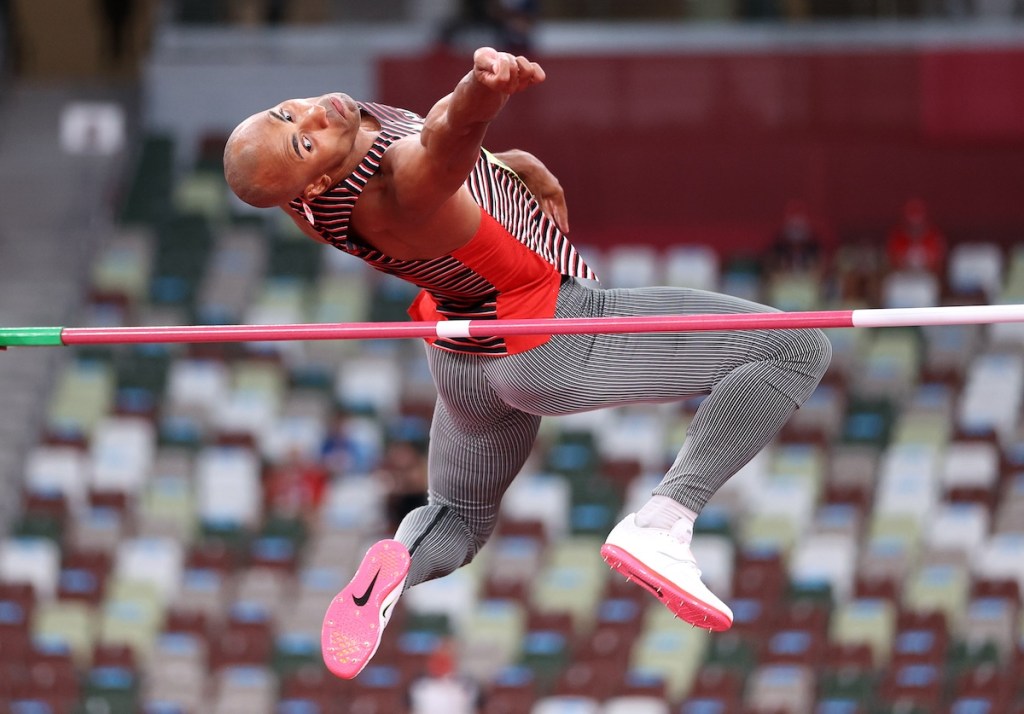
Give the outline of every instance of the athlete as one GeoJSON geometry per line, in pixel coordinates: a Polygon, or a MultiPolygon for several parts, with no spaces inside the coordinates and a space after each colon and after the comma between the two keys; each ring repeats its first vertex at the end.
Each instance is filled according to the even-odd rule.
{"type": "MultiPolygon", "coordinates": [[[[503,494],[530,454],[542,417],[642,402],[670,402],[705,394],[676,459],[646,504],[614,526],[600,552],[610,566],[650,591],[683,620],[712,631],[732,626],[732,610],[705,586],[690,548],[695,517],[721,485],[772,440],[794,411],[813,391],[830,362],[831,348],[823,333],[815,330],[532,336],[497,338],[470,337],[456,323],[426,344],[426,354],[438,393],[428,446],[428,503],[406,515],[393,538],[372,545],[350,582],[329,605],[322,629],[323,656],[329,669],[342,678],[354,678],[373,656],[397,600],[406,588],[450,573],[471,560],[492,534],[503,494]]],[[[568,219],[563,188],[539,159],[519,150],[492,155],[482,147],[487,128],[511,96],[544,81],[544,69],[527,59],[481,47],[474,53],[472,70],[424,116],[338,94],[284,101],[241,122],[227,141],[224,158],[227,182],[241,199],[257,207],[281,207],[305,233],[423,288],[408,312],[416,320],[632,316],[662,314],[768,312],[771,308],[725,295],[685,288],[602,289],[593,283],[593,273],[567,239],[568,219]]]]}

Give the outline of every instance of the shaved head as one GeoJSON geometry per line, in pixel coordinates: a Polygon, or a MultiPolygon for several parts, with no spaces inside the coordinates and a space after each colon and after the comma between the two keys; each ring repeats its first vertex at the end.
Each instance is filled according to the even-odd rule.
{"type": "Polygon", "coordinates": [[[280,205],[294,197],[299,191],[290,191],[276,179],[272,159],[262,147],[264,137],[256,125],[259,115],[253,115],[239,124],[228,138],[224,153],[224,167],[225,177],[230,188],[242,201],[255,207],[265,208],[280,205]]]}
{"type": "Polygon", "coordinates": [[[346,95],[336,93],[312,98],[286,100],[273,107],[249,116],[234,129],[226,142],[223,160],[225,177],[230,188],[244,203],[261,208],[282,206],[299,196],[308,201],[321,194],[350,173],[372,143],[377,131],[363,131],[361,114],[356,102],[346,95]]]}

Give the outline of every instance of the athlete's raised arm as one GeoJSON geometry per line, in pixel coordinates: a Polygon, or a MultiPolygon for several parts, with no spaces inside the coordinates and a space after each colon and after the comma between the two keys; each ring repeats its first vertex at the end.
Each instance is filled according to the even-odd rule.
{"type": "Polygon", "coordinates": [[[544,80],[544,71],[539,65],[524,58],[485,47],[474,52],[473,67],[450,94],[438,101],[427,115],[424,127],[417,141],[399,143],[392,147],[389,168],[393,184],[394,199],[402,212],[429,212],[442,204],[458,191],[479,158],[483,140],[489,125],[498,115],[510,96],[544,80]]]}

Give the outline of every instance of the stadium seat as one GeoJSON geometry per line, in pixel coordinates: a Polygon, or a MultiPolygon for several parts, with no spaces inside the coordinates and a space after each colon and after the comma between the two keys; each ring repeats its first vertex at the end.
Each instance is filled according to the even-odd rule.
{"type": "Polygon", "coordinates": [[[851,599],[838,605],[831,624],[830,639],[835,643],[841,645],[856,645],[865,644],[871,647],[875,663],[879,666],[886,664],[890,658],[896,623],[896,614],[894,604],[884,600],[870,599],[851,599]]]}
{"type": "Polygon", "coordinates": [[[710,246],[694,244],[695,245],[674,245],[665,249],[662,255],[665,285],[688,287],[713,291],[718,289],[720,268],[718,255],[710,246]]]}
{"type": "Polygon", "coordinates": [[[610,287],[623,288],[656,285],[662,284],[661,256],[653,246],[639,244],[618,244],[605,251],[605,264],[603,281],[610,287]]]}
{"type": "Polygon", "coordinates": [[[976,241],[957,243],[950,249],[946,278],[950,290],[956,294],[970,294],[980,292],[990,301],[1000,294],[1003,284],[1004,260],[1003,250],[996,243],[976,241]]]}
{"type": "Polygon", "coordinates": [[[815,678],[811,662],[806,665],[766,665],[757,668],[750,673],[746,688],[746,701],[760,711],[808,711],[813,704],[815,697],[815,678]]]}

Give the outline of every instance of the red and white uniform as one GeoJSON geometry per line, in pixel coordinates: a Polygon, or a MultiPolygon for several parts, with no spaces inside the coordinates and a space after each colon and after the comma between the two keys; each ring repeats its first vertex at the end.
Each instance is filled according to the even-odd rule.
{"type": "MultiPolygon", "coordinates": [[[[350,228],[351,213],[366,183],[379,169],[383,155],[394,140],[421,132],[424,119],[413,112],[374,103],[359,102],[360,110],[374,117],[383,128],[356,171],[308,204],[314,216],[314,227],[328,243],[367,262],[376,269],[401,278],[423,289],[408,311],[415,320],[552,318],[563,276],[592,279],[596,278],[566,237],[546,215],[518,176],[492,155],[483,150],[466,184],[482,212],[479,230],[467,244],[445,256],[427,260],[396,260],[367,245],[350,228]]],[[[440,337],[429,340],[437,347],[455,352],[492,355],[516,354],[545,343],[548,336],[514,336],[510,337],[440,337]]],[[[289,205],[302,220],[306,220],[303,204],[296,198],[289,205]]]]}

